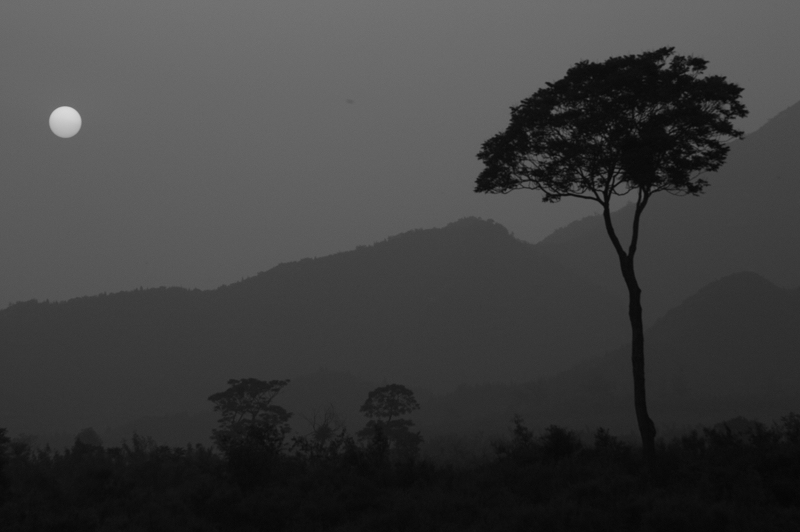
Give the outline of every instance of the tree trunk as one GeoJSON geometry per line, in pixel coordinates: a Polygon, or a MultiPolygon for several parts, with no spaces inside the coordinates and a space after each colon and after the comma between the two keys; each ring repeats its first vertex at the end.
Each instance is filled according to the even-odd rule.
{"type": "Polygon", "coordinates": [[[628,258],[623,265],[623,274],[629,293],[629,315],[632,331],[632,364],[634,383],[634,399],[636,416],[642,440],[644,461],[648,472],[651,472],[654,464],[655,450],[655,440],[656,430],[653,422],[649,416],[647,411],[645,387],[644,358],[644,339],[641,300],[641,291],[635,276],[632,259],[628,258]]]}
{"type": "Polygon", "coordinates": [[[655,440],[656,430],[653,422],[648,415],[646,401],[644,363],[644,339],[641,300],[641,291],[636,278],[634,268],[634,258],[637,247],[640,217],[648,201],[649,193],[640,188],[633,223],[633,232],[627,253],[623,248],[615,232],[611,218],[610,203],[607,197],[603,203],[603,216],[607,232],[618,255],[622,272],[629,294],[629,315],[632,331],[632,365],[634,381],[634,399],[636,416],[642,440],[643,456],[646,471],[649,477],[653,471],[655,456],[655,440]]]}

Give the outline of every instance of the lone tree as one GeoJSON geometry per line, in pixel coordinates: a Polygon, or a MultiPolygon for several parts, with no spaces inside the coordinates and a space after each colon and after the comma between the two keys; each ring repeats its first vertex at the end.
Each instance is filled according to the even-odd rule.
{"type": "Polygon", "coordinates": [[[632,330],[632,359],[636,416],[643,443],[643,456],[648,469],[653,469],[655,427],[647,412],[644,371],[644,342],[640,288],[633,270],[641,215],[653,193],[665,191],[674,195],[699,195],[708,184],[701,176],[705,172],[719,170],[727,155],[730,140],[743,137],[743,132],[733,129],[730,119],[747,116],[746,107],[739,101],[743,89],[720,76],[703,76],[708,62],[700,58],[675,55],[673,47],[664,47],[654,51],[611,58],[602,63],[583,61],[570,68],[564,78],[541,89],[512,109],[508,128],[484,143],[478,157],[485,165],[476,182],[475,192],[506,193],[520,188],[544,192],[543,201],[554,203],[567,196],[595,201],[602,206],[606,230],[617,253],[629,296],[629,314],[632,330]],[[623,196],[633,191],[637,193],[631,239],[626,249],[620,241],[611,220],[610,203],[613,196],[623,196]]]}

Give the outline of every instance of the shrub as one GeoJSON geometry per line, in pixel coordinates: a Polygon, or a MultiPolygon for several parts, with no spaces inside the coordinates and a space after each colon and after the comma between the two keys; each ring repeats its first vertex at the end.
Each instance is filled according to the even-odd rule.
{"type": "Polygon", "coordinates": [[[608,430],[600,427],[596,431],[594,437],[594,449],[596,455],[608,458],[617,458],[628,457],[631,453],[632,449],[630,445],[621,441],[616,437],[611,435],[608,430]]]}
{"type": "Polygon", "coordinates": [[[546,428],[546,433],[540,437],[542,444],[543,457],[557,461],[570,456],[583,448],[582,444],[576,433],[555,425],[551,425],[546,428]]]}
{"type": "Polygon", "coordinates": [[[101,438],[93,428],[89,427],[81,430],[76,437],[75,440],[76,443],[80,443],[87,446],[98,447],[102,447],[103,443],[101,438]]]}
{"type": "Polygon", "coordinates": [[[781,420],[783,424],[783,435],[787,442],[792,445],[800,445],[800,415],[790,412],[787,416],[783,416],[781,420]]]}
{"type": "Polygon", "coordinates": [[[680,441],[680,445],[683,451],[695,458],[701,458],[705,456],[707,449],[706,444],[706,440],[698,434],[696,430],[692,430],[688,435],[681,436],[680,441]]]}
{"type": "Polygon", "coordinates": [[[512,431],[512,437],[510,442],[502,440],[492,442],[491,445],[497,457],[501,461],[509,460],[516,463],[524,464],[534,462],[537,458],[539,454],[538,446],[534,441],[533,435],[530,429],[524,426],[521,416],[515,414],[512,420],[514,427],[512,431]]]}

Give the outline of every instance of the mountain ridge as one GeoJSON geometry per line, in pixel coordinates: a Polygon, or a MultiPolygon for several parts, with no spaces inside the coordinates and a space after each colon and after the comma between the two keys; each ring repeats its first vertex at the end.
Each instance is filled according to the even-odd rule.
{"type": "Polygon", "coordinates": [[[230,377],[282,378],[327,366],[375,381],[386,379],[441,391],[468,382],[509,382],[553,373],[593,354],[598,345],[611,349],[628,335],[623,300],[573,275],[495,222],[469,218],[438,229],[407,232],[370,247],[281,265],[248,279],[210,291],[162,288],[78,298],[58,303],[17,303],[0,312],[0,348],[13,371],[0,375],[0,385],[12,399],[0,413],[1,423],[23,424],[29,418],[42,425],[70,422],[105,427],[118,419],[204,409],[207,396],[223,388],[230,377]],[[572,322],[584,323],[580,336],[573,333],[572,322]],[[29,390],[40,388],[33,406],[29,390]]]}
{"type": "MultiPolygon", "coordinates": [[[[713,281],[682,302],[646,330],[645,366],[649,408],[661,434],[742,415],[768,423],[788,413],[799,398],[793,377],[800,373],[796,352],[800,342],[800,289],[781,289],[755,272],[739,272],[713,281]],[[732,357],[731,349],[745,347],[732,357]]],[[[411,386],[423,408],[411,416],[424,435],[438,437],[450,433],[466,435],[478,430],[485,436],[505,433],[513,413],[521,414],[527,425],[539,431],[552,423],[586,431],[601,426],[636,440],[629,346],[624,344],[548,377],[529,379],[516,383],[468,381],[452,391],[435,392],[401,380],[392,380],[411,386]]],[[[331,405],[346,419],[349,430],[357,430],[364,421],[357,411],[371,385],[378,386],[382,379],[368,381],[344,371],[322,369],[301,374],[256,376],[264,379],[289,377],[293,379],[277,402],[296,414],[293,425],[298,431],[308,430],[308,420],[331,405]]],[[[151,433],[168,442],[182,445],[187,438],[206,434],[215,423],[205,396],[200,396],[204,413],[172,415],[152,413],[101,434],[110,444],[134,429],[151,433]]],[[[194,293],[182,289],[163,289],[159,295],[165,297],[171,290],[190,301],[194,293]]],[[[230,373],[230,378],[242,378],[253,373],[230,373]]],[[[105,426],[86,420],[83,426],[105,426]]],[[[212,391],[224,389],[220,380],[212,391]]],[[[36,305],[20,306],[26,312],[36,305]]],[[[145,290],[132,296],[145,297],[145,290]]]]}

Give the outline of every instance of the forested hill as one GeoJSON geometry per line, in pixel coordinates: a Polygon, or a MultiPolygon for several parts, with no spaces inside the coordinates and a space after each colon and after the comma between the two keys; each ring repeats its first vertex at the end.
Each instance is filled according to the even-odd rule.
{"type": "Polygon", "coordinates": [[[16,304],[0,312],[0,345],[4,369],[0,374],[0,427],[37,432],[117,425],[138,416],[208,409],[207,396],[223,389],[229,378],[284,378],[325,367],[376,380],[382,379],[443,391],[464,383],[521,381],[551,375],[573,363],[624,342],[628,334],[623,294],[605,292],[550,260],[494,222],[468,218],[439,229],[411,231],[353,251],[281,265],[247,280],[210,291],[161,288],[79,298],[64,302],[31,302],[16,304]]]}
{"type": "MultiPolygon", "coordinates": [[[[710,184],[700,196],[675,197],[666,193],[658,193],[652,197],[642,216],[636,270],[643,292],[644,319],[650,324],[691,294],[719,277],[743,271],[753,271],[785,289],[800,286],[800,144],[800,101],[775,117],[757,131],[732,144],[727,161],[719,171],[704,176],[710,184]]],[[[600,215],[585,218],[557,231],[536,245],[536,249],[609,290],[626,292],[617,259],[600,215]]],[[[613,218],[625,243],[629,241],[634,206],[630,205],[614,213],[613,218]]]]}

